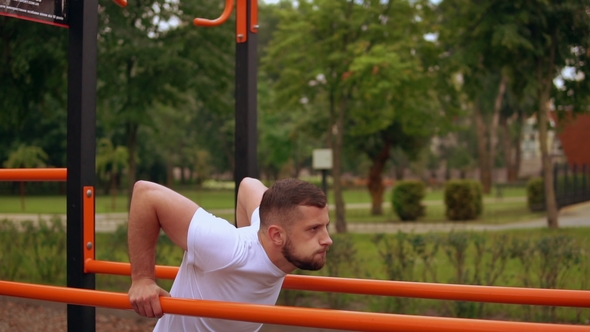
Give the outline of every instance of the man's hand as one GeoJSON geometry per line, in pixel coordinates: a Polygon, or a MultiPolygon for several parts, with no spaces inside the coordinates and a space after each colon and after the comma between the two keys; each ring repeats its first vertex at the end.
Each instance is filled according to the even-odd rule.
{"type": "Polygon", "coordinates": [[[148,279],[147,278],[133,281],[128,293],[130,303],[135,311],[142,316],[153,318],[160,318],[163,314],[159,298],[161,296],[170,296],[170,294],[163,289],[159,287],[153,279],[148,279]]]}

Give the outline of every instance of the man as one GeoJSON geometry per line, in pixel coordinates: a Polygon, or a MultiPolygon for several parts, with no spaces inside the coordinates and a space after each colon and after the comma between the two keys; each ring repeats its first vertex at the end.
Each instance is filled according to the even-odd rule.
{"type": "Polygon", "coordinates": [[[161,317],[153,331],[258,331],[263,324],[187,316],[163,314],[159,300],[160,296],[275,305],[285,276],[297,268],[312,270],[321,269],[325,263],[327,251],[332,242],[328,233],[329,219],[326,198],[323,192],[314,185],[295,179],[280,180],[268,189],[260,181],[247,177],[239,185],[236,212],[237,229],[225,220],[215,217],[187,198],[167,188],[150,182],[140,181],[135,184],[129,215],[128,236],[129,255],[132,268],[132,284],[128,293],[131,304],[136,312],[145,317],[161,317]],[[164,231],[172,241],[185,251],[179,271],[169,294],[155,283],[155,248],[160,229],[164,231]]]}

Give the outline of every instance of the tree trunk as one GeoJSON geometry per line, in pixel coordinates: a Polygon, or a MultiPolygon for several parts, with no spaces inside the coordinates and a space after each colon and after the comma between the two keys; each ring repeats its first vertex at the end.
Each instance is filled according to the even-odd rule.
{"type": "MultiPolygon", "coordinates": [[[[490,190],[493,180],[492,174],[495,168],[495,164],[496,148],[498,140],[498,135],[497,131],[500,114],[501,107],[502,105],[508,79],[507,75],[502,75],[498,88],[498,91],[495,99],[492,120],[489,131],[490,140],[489,149],[489,161],[488,159],[490,174],[490,190]]],[[[489,189],[485,192],[489,194],[489,189]]]]}
{"type": "Polygon", "coordinates": [[[548,130],[547,126],[548,122],[548,108],[550,100],[550,94],[553,84],[555,55],[556,49],[556,38],[553,34],[549,58],[546,63],[543,58],[539,59],[537,63],[537,77],[539,84],[539,110],[537,120],[538,120],[539,136],[542,160],[543,174],[545,193],[545,198],[548,228],[558,228],[558,210],[554,188],[553,167],[548,145],[548,130]]]}
{"type": "Polygon", "coordinates": [[[382,175],[385,164],[389,158],[390,154],[391,143],[387,142],[382,148],[379,154],[374,159],[369,171],[367,187],[371,196],[372,201],[371,208],[371,215],[383,215],[383,210],[382,206],[385,189],[383,182],[382,175]]]}
{"type": "Polygon", "coordinates": [[[487,147],[488,145],[487,129],[484,123],[483,116],[480,107],[477,103],[474,108],[474,116],[477,130],[478,148],[478,161],[480,173],[480,180],[482,184],[483,190],[486,194],[490,193],[491,187],[491,181],[490,158],[487,147]]]}
{"type": "Polygon", "coordinates": [[[522,128],[523,126],[523,116],[524,118],[523,112],[519,112],[517,118],[518,134],[513,142],[514,146],[514,162],[513,167],[514,167],[512,172],[514,176],[514,180],[517,181],[519,175],[521,163],[522,151],[522,145],[521,145],[523,134],[522,128]]]}
{"type": "Polygon", "coordinates": [[[397,181],[405,179],[404,178],[405,168],[402,166],[395,166],[395,177],[397,181]]]}
{"type": "Polygon", "coordinates": [[[338,108],[336,107],[334,98],[332,97],[330,102],[332,110],[331,115],[331,129],[333,160],[333,166],[332,171],[336,218],[336,229],[337,233],[347,233],[347,227],[345,219],[345,205],[342,192],[341,171],[341,154],[343,131],[343,120],[346,107],[346,98],[343,93],[338,108]]]}
{"type": "Polygon", "coordinates": [[[513,148],[511,143],[512,139],[510,133],[508,118],[504,116],[500,116],[500,126],[502,134],[501,138],[502,140],[502,145],[504,153],[505,164],[506,174],[506,178],[508,182],[514,182],[514,178],[513,174],[514,168],[514,157],[513,148]]]}

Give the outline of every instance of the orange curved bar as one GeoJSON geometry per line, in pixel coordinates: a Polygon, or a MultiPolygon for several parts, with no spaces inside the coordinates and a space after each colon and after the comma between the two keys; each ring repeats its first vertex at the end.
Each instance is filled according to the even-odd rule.
{"type": "Polygon", "coordinates": [[[195,18],[192,23],[196,26],[202,26],[209,27],[218,26],[222,24],[227,21],[233,10],[234,2],[233,0],[226,0],[225,6],[224,10],[222,14],[219,18],[212,20],[200,18],[195,18]]]}
{"type": "MultiPolygon", "coordinates": [[[[347,278],[308,276],[290,274],[286,276],[282,288],[287,289],[344,293],[385,296],[394,296],[446,300],[517,304],[577,307],[590,308],[590,291],[509,287],[427,283],[347,278]]],[[[120,263],[104,261],[86,260],[85,270],[90,273],[104,273],[122,275],[131,275],[130,263],[120,263]]],[[[164,266],[156,266],[156,278],[174,279],[178,271],[178,267],[164,266]]]]}
{"type": "Polygon", "coordinates": [[[16,168],[14,169],[0,169],[0,181],[67,181],[67,168],[16,168]]]}
{"type": "Polygon", "coordinates": [[[127,0],[113,0],[115,3],[121,7],[125,8],[126,7],[128,3],[127,0]]]}
{"type": "MultiPolygon", "coordinates": [[[[405,331],[414,332],[423,331],[444,332],[491,331],[514,331],[561,332],[588,331],[588,326],[583,326],[483,320],[375,313],[295,307],[262,305],[204,300],[195,300],[161,297],[161,305],[164,313],[206,317],[264,323],[323,328],[362,331],[405,331]]],[[[127,294],[83,289],[0,281],[0,294],[5,295],[80,305],[106,307],[118,309],[131,309],[127,294]]]]}

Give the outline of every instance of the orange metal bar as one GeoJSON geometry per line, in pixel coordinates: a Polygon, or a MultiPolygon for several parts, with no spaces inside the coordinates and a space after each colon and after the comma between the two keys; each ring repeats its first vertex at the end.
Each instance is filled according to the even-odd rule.
{"type": "MultiPolygon", "coordinates": [[[[90,273],[112,274],[128,276],[131,275],[131,267],[129,263],[115,262],[104,261],[89,259],[85,260],[85,272],[90,273]]],[[[167,279],[174,279],[178,271],[178,267],[168,266],[164,266],[158,265],[155,270],[156,274],[156,278],[167,279]]]]}
{"type": "MultiPolygon", "coordinates": [[[[432,299],[517,304],[580,307],[590,308],[590,291],[528,288],[489,286],[483,286],[413,282],[346,278],[309,276],[296,275],[290,274],[285,279],[282,289],[290,289],[316,291],[387,296],[395,296],[432,299]]],[[[93,273],[103,273],[123,275],[130,275],[130,265],[126,263],[119,263],[104,261],[96,261],[86,260],[86,269],[93,273]]],[[[179,268],[168,266],[156,266],[156,278],[174,279],[179,268]]]]}
{"type": "Polygon", "coordinates": [[[115,3],[121,7],[125,8],[126,7],[128,3],[127,0],[113,0],[115,3]]]}
{"type": "MultiPolygon", "coordinates": [[[[165,313],[265,323],[359,331],[407,331],[411,332],[434,331],[454,332],[477,331],[526,331],[549,332],[589,331],[587,326],[498,321],[389,314],[293,307],[261,305],[203,300],[193,300],[165,297],[161,297],[161,306],[165,313]]],[[[127,294],[72,288],[0,281],[0,294],[5,295],[80,305],[127,309],[131,309],[127,294]]]]}
{"type": "MultiPolygon", "coordinates": [[[[93,186],[85,186],[83,189],[83,235],[84,257],[84,261],[90,260],[94,260],[95,256],[95,199],[94,194],[95,194],[93,186]]],[[[84,270],[85,273],[89,273],[86,269],[86,265],[85,263],[84,270]]]]}
{"type": "Polygon", "coordinates": [[[193,19],[193,24],[196,26],[202,26],[211,27],[220,25],[227,21],[233,10],[234,2],[233,0],[226,0],[225,7],[223,12],[219,18],[213,20],[198,18],[193,19]]]}
{"type": "Polygon", "coordinates": [[[67,168],[16,168],[14,169],[0,169],[0,181],[67,181],[67,168]]]}
{"type": "Polygon", "coordinates": [[[251,8],[250,13],[251,14],[250,21],[250,29],[252,33],[257,33],[259,25],[258,24],[258,0],[250,0],[250,4],[251,8]]]}
{"type": "Polygon", "coordinates": [[[237,0],[236,26],[236,43],[243,43],[247,41],[248,32],[247,27],[247,0],[237,0]]]}

